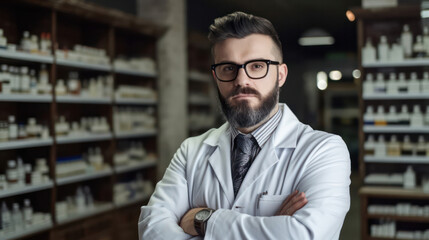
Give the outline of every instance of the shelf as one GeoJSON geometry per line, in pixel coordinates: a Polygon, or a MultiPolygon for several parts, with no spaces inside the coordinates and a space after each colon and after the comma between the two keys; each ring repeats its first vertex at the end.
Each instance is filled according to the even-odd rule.
{"type": "Polygon", "coordinates": [[[73,96],[58,96],[57,95],[56,100],[58,103],[73,103],[80,104],[78,103],[89,104],[110,104],[112,103],[112,99],[110,98],[97,98],[91,97],[73,96]]]}
{"type": "Polygon", "coordinates": [[[429,164],[429,157],[423,156],[381,156],[383,157],[377,156],[364,156],[364,160],[365,162],[378,163],[388,163],[417,164],[429,164]]]}
{"type": "Polygon", "coordinates": [[[189,80],[197,82],[202,82],[209,83],[212,79],[210,74],[198,72],[192,71],[190,71],[189,74],[189,80]]]}
{"type": "Polygon", "coordinates": [[[58,136],[56,139],[57,143],[60,144],[78,143],[87,142],[92,142],[99,141],[110,140],[112,139],[112,135],[111,133],[107,133],[93,134],[88,133],[86,134],[85,134],[77,136],[58,136]]]}
{"type": "Polygon", "coordinates": [[[372,68],[391,67],[421,67],[419,66],[425,67],[429,65],[429,58],[423,58],[419,59],[406,59],[402,61],[396,61],[382,62],[366,63],[362,63],[362,66],[368,68],[372,68]]]}
{"type": "Polygon", "coordinates": [[[33,185],[27,186],[4,190],[0,191],[0,198],[4,198],[6,197],[20,195],[33,192],[40,191],[52,188],[53,186],[52,180],[48,183],[37,185],[33,185]]]}
{"type": "Polygon", "coordinates": [[[155,105],[157,104],[157,100],[155,99],[144,99],[126,98],[117,98],[116,100],[115,98],[115,103],[118,104],[124,104],[141,105],[155,105]]]}
{"type": "Polygon", "coordinates": [[[138,131],[120,132],[115,132],[115,138],[120,139],[129,138],[146,137],[156,136],[157,135],[157,131],[156,129],[152,129],[150,130],[138,131]]]}
{"type": "Polygon", "coordinates": [[[144,160],[144,161],[123,166],[116,166],[114,169],[116,173],[123,173],[132,171],[136,171],[142,169],[151,167],[156,166],[156,160],[144,160]]]}
{"type": "Polygon", "coordinates": [[[207,98],[208,99],[199,99],[189,98],[189,104],[196,105],[201,105],[205,106],[206,105],[210,105],[212,104],[211,100],[207,98]]]}
{"type": "Polygon", "coordinates": [[[27,236],[41,232],[46,231],[52,228],[53,227],[52,220],[51,221],[51,222],[34,226],[29,227],[22,230],[18,233],[16,233],[8,234],[1,238],[3,240],[8,240],[19,239],[24,237],[27,236]]]}
{"type": "Polygon", "coordinates": [[[157,77],[157,74],[155,73],[141,72],[143,71],[134,70],[122,69],[113,67],[114,72],[118,74],[130,75],[144,77],[150,77],[154,78],[157,77]]]}
{"type": "Polygon", "coordinates": [[[364,94],[363,97],[364,100],[395,100],[422,99],[429,99],[429,93],[404,93],[390,94],[382,93],[378,93],[376,94],[364,94]]]}
{"type": "Polygon", "coordinates": [[[369,8],[353,8],[351,9],[358,19],[373,20],[380,20],[382,21],[388,19],[393,19],[393,20],[413,18],[420,20],[420,5],[413,5],[402,5],[398,7],[391,7],[369,8]]]}
{"type": "Polygon", "coordinates": [[[381,187],[371,186],[365,186],[360,188],[359,193],[361,195],[367,195],[371,197],[384,198],[410,198],[429,199],[429,193],[424,193],[422,189],[421,188],[409,189],[405,189],[401,187],[389,187],[385,186],[381,187]]]}
{"type": "Polygon", "coordinates": [[[113,172],[111,168],[110,167],[104,170],[88,173],[72,176],[68,177],[58,178],[56,180],[57,185],[60,186],[72,183],[100,178],[112,175],[113,172]]]}
{"type": "Polygon", "coordinates": [[[44,103],[48,103],[52,102],[52,95],[39,95],[21,94],[0,94],[0,102],[27,102],[31,103],[33,102],[44,103]]]}
{"type": "Polygon", "coordinates": [[[52,56],[48,56],[28,53],[16,51],[11,51],[0,49],[0,58],[4,58],[16,60],[31,62],[43,63],[47,63],[52,64],[53,62],[53,58],[52,56]]]}
{"type": "Polygon", "coordinates": [[[422,133],[429,133],[429,126],[418,127],[402,126],[404,125],[398,126],[364,126],[362,130],[366,133],[422,133]]]}
{"type": "Polygon", "coordinates": [[[151,195],[152,194],[144,194],[143,196],[139,196],[131,200],[129,200],[125,202],[119,203],[115,203],[115,207],[118,208],[119,208],[132,205],[134,204],[141,203],[143,206],[143,202],[149,199],[151,195]]]}
{"type": "Polygon", "coordinates": [[[419,216],[403,216],[387,214],[368,214],[368,218],[373,219],[378,219],[382,218],[386,219],[387,218],[393,220],[405,222],[418,222],[429,223],[429,217],[419,216]]]}
{"type": "Polygon", "coordinates": [[[4,150],[19,149],[37,147],[49,146],[53,144],[53,142],[52,138],[47,138],[49,139],[33,139],[17,140],[5,142],[0,142],[0,150],[4,150]]]}
{"type": "Polygon", "coordinates": [[[77,68],[92,70],[103,71],[109,72],[112,71],[112,66],[110,65],[95,64],[82,62],[74,61],[63,59],[57,59],[56,61],[57,65],[62,66],[77,68]]]}
{"type": "Polygon", "coordinates": [[[66,218],[62,218],[58,219],[57,220],[58,225],[60,225],[72,222],[78,220],[93,216],[98,214],[112,210],[114,207],[113,203],[103,203],[105,204],[101,204],[98,206],[94,207],[94,209],[89,209],[86,211],[82,213],[78,213],[74,215],[70,215],[70,216],[66,218]]]}

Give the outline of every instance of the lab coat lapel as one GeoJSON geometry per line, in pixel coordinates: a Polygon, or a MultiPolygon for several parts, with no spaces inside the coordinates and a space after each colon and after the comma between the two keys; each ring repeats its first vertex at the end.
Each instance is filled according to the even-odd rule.
{"type": "Polygon", "coordinates": [[[231,159],[230,161],[231,153],[231,143],[230,136],[228,128],[227,129],[228,123],[220,128],[221,134],[217,135],[217,143],[213,142],[213,138],[205,143],[214,144],[216,148],[208,160],[215,174],[217,179],[222,187],[223,190],[230,204],[232,205],[234,198],[233,186],[232,182],[231,169],[231,159]]]}

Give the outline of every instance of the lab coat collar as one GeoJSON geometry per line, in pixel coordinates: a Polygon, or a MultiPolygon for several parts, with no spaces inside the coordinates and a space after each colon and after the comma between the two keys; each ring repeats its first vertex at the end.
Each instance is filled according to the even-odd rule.
{"type": "MultiPolygon", "coordinates": [[[[279,103],[279,110],[283,111],[283,115],[276,130],[273,133],[271,141],[273,141],[273,145],[276,148],[295,148],[297,140],[297,129],[299,122],[297,118],[287,105],[283,103],[279,103]]],[[[213,146],[219,146],[221,142],[230,142],[229,140],[224,138],[230,138],[229,122],[225,122],[222,126],[210,133],[208,137],[205,139],[204,143],[213,146]]]]}

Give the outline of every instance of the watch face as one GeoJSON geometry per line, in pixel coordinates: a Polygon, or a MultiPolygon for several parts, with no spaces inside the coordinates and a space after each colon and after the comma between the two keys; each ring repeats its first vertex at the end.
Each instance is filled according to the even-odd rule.
{"type": "Polygon", "coordinates": [[[204,209],[200,211],[196,214],[195,219],[201,221],[202,221],[206,219],[210,216],[210,211],[206,209],[204,209]]]}

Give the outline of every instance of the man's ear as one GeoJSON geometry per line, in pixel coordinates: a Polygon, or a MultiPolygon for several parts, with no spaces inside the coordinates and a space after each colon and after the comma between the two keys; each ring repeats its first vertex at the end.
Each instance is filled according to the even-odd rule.
{"type": "Polygon", "coordinates": [[[279,72],[278,77],[279,75],[278,79],[279,87],[282,87],[284,84],[286,80],[288,74],[288,70],[287,65],[283,63],[284,64],[279,65],[279,72]]]}

